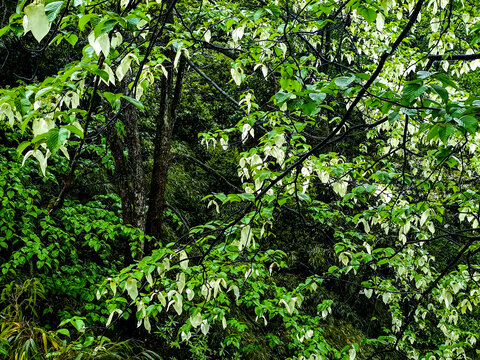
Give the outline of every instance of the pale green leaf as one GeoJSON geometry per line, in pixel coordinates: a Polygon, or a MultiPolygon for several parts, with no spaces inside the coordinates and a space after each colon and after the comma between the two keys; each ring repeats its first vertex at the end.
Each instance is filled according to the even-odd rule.
{"type": "Polygon", "coordinates": [[[208,30],[204,33],[204,38],[207,43],[209,43],[211,38],[211,32],[212,31],[208,30]]]}
{"type": "Polygon", "coordinates": [[[177,293],[175,297],[175,300],[173,306],[178,315],[181,315],[183,311],[183,298],[181,294],[177,293]]]}
{"type": "Polygon", "coordinates": [[[134,300],[137,298],[138,294],[137,284],[137,280],[134,278],[131,278],[127,279],[125,287],[130,297],[134,300]]]}
{"type": "Polygon", "coordinates": [[[335,78],[335,83],[338,87],[342,89],[346,89],[355,79],[355,76],[349,76],[351,77],[343,76],[336,79],[335,78]]]}
{"type": "MultiPolygon", "coordinates": [[[[24,32],[31,31],[36,40],[39,42],[47,35],[50,29],[51,24],[49,21],[45,11],[45,6],[42,4],[33,3],[24,8],[26,20],[27,18],[28,30],[26,28],[24,32]]],[[[25,25],[25,19],[24,22],[25,25]]]]}
{"type": "Polygon", "coordinates": [[[188,264],[189,262],[187,252],[186,254],[185,250],[183,250],[179,252],[179,264],[182,269],[186,269],[188,268],[188,264]]]}
{"type": "Polygon", "coordinates": [[[115,71],[115,75],[116,74],[119,81],[123,81],[122,80],[125,76],[130,68],[130,64],[132,63],[132,58],[129,56],[125,56],[120,63],[115,71]]]}

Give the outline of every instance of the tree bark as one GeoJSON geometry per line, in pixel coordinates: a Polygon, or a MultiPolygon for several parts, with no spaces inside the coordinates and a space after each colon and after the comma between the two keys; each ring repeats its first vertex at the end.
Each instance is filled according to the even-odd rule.
{"type": "MultiPolygon", "coordinates": [[[[154,237],[158,240],[162,239],[165,235],[163,229],[163,215],[167,206],[166,199],[166,192],[168,180],[168,173],[172,157],[171,148],[172,138],[176,115],[176,109],[180,99],[183,76],[185,68],[185,60],[182,55],[174,83],[174,71],[173,67],[169,67],[168,72],[168,78],[163,77],[161,85],[161,95],[159,111],[156,127],[154,158],[149,199],[149,204],[146,223],[146,233],[154,237]]],[[[150,243],[145,253],[149,253],[154,249],[155,245],[150,243]]]]}
{"type": "Polygon", "coordinates": [[[129,177],[127,167],[127,160],[124,155],[124,149],[123,144],[118,134],[115,125],[108,128],[108,135],[107,137],[109,145],[115,164],[114,180],[118,188],[118,192],[121,200],[122,212],[122,219],[125,224],[130,224],[132,221],[131,190],[129,184],[129,177]]]}
{"type": "MultiPolygon", "coordinates": [[[[138,127],[137,116],[137,111],[131,106],[126,110],[124,120],[128,136],[126,140],[128,152],[128,156],[129,174],[131,178],[132,218],[130,224],[144,232],[145,231],[146,205],[145,176],[143,165],[142,146],[138,127]]],[[[143,244],[141,244],[142,250],[143,253],[143,244]]]]}
{"type": "MultiPolygon", "coordinates": [[[[122,121],[123,121],[127,135],[122,139],[118,133],[116,127],[112,126],[109,131],[108,138],[109,144],[115,163],[115,178],[122,204],[122,217],[124,223],[145,231],[146,194],[145,185],[145,176],[143,166],[142,148],[137,119],[138,115],[136,110],[129,106],[123,113],[122,121]],[[125,148],[128,151],[125,157],[125,148]]],[[[144,251],[144,245],[142,242],[136,257],[141,257],[144,251]]]]}

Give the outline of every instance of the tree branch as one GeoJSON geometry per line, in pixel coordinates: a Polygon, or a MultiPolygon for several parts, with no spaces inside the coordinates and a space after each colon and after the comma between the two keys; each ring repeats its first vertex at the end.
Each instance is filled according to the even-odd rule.
{"type": "Polygon", "coordinates": [[[449,61],[459,61],[457,60],[470,61],[480,59],[480,53],[476,53],[478,54],[455,54],[447,55],[449,54],[437,55],[432,55],[428,56],[428,59],[432,61],[440,61],[444,60],[449,61]]]}
{"type": "Polygon", "coordinates": [[[202,77],[206,80],[218,91],[227,98],[227,99],[238,107],[240,107],[240,104],[234,99],[229,95],[217,84],[200,69],[193,63],[190,59],[186,58],[187,63],[193,68],[195,72],[196,72],[202,77]]]}
{"type": "Polygon", "coordinates": [[[210,173],[216,177],[220,179],[232,189],[236,191],[237,192],[243,192],[242,189],[233,184],[222,175],[212,168],[199,160],[189,155],[182,153],[175,153],[174,157],[175,156],[181,157],[183,158],[191,161],[206,171],[210,173]]]}

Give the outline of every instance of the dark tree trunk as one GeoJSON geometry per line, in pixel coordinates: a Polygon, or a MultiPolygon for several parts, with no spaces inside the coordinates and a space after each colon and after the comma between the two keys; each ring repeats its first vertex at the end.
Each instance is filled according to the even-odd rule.
{"type": "MultiPolygon", "coordinates": [[[[131,106],[124,114],[123,120],[127,136],[122,140],[114,127],[109,136],[110,148],[115,159],[117,183],[122,202],[122,206],[124,222],[137,228],[159,240],[164,237],[163,228],[163,215],[166,208],[166,192],[168,180],[168,173],[171,161],[171,146],[176,114],[176,109],[180,99],[183,75],[185,68],[185,60],[182,55],[176,73],[173,64],[176,53],[169,51],[170,62],[167,67],[168,77],[162,77],[160,102],[156,125],[156,133],[154,143],[154,158],[150,184],[150,192],[147,200],[146,191],[146,183],[143,165],[141,139],[138,127],[136,112],[131,106]],[[128,150],[128,157],[124,155],[124,149],[128,150]],[[145,212],[148,200],[148,213],[145,212]]],[[[139,257],[149,254],[155,246],[154,244],[140,244],[140,249],[139,257]]],[[[173,23],[173,12],[165,19],[165,23],[173,23]]],[[[175,0],[167,0],[167,8],[174,5],[175,0]]]]}
{"type": "MultiPolygon", "coordinates": [[[[123,139],[119,135],[115,126],[110,127],[108,136],[109,144],[115,163],[115,178],[122,204],[122,215],[124,223],[145,231],[146,192],[145,187],[145,176],[143,166],[142,148],[137,119],[137,113],[135,109],[130,106],[123,113],[122,120],[125,126],[126,134],[123,139]],[[128,151],[125,157],[125,148],[128,151]]],[[[144,245],[142,242],[136,257],[141,257],[144,250],[144,245]]]]}
{"type": "MultiPolygon", "coordinates": [[[[126,141],[128,152],[129,173],[131,178],[132,204],[132,218],[130,224],[140,230],[145,232],[146,202],[145,177],[143,165],[142,146],[138,126],[136,111],[131,106],[125,113],[125,120],[126,132],[128,135],[126,141]]],[[[143,243],[141,249],[143,252],[143,243]]]]}
{"type": "MultiPolygon", "coordinates": [[[[174,70],[170,67],[168,71],[168,78],[162,77],[161,99],[156,128],[154,159],[149,199],[149,205],[146,224],[146,232],[159,240],[164,237],[163,228],[163,215],[166,208],[166,192],[168,180],[168,173],[171,161],[171,147],[172,137],[176,114],[176,109],[180,99],[182,85],[182,81],[185,68],[185,61],[182,55],[174,83],[174,70]]],[[[154,244],[150,244],[146,252],[148,253],[155,247],[154,244]]]]}
{"type": "Polygon", "coordinates": [[[111,126],[108,130],[108,142],[115,164],[114,180],[117,186],[119,195],[121,200],[122,210],[122,216],[124,224],[131,224],[132,220],[131,191],[129,184],[129,177],[127,163],[127,159],[124,155],[124,147],[119,135],[118,135],[116,126],[111,126]]]}

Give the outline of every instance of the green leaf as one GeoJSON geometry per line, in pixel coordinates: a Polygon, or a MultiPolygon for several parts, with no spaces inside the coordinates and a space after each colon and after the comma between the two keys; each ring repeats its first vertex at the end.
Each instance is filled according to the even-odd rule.
{"type": "Polygon", "coordinates": [[[277,104],[281,104],[289,99],[292,95],[291,93],[288,93],[280,91],[275,94],[275,100],[277,104]]]}
{"type": "Polygon", "coordinates": [[[10,30],[10,25],[9,27],[8,25],[0,29],[0,37],[1,37],[7,32],[10,30]]]}
{"type": "Polygon", "coordinates": [[[446,103],[448,102],[448,93],[446,89],[436,84],[431,84],[432,89],[441,97],[443,102],[446,103]]]}
{"type": "Polygon", "coordinates": [[[134,98],[124,95],[120,96],[125,99],[137,107],[138,109],[143,110],[145,109],[144,105],[139,101],[134,98]]]}
{"type": "Polygon", "coordinates": [[[443,143],[446,144],[447,144],[449,138],[455,131],[455,129],[453,125],[449,123],[445,124],[441,124],[439,130],[439,136],[443,143]]]}
{"type": "Polygon", "coordinates": [[[437,137],[438,137],[439,132],[440,128],[440,124],[435,124],[430,130],[427,136],[426,140],[429,141],[437,137]]]}
{"type": "Polygon", "coordinates": [[[65,40],[73,46],[75,46],[78,41],[78,36],[72,33],[70,33],[64,36],[65,40]]]}
{"type": "Polygon", "coordinates": [[[70,333],[68,329],[65,329],[61,328],[63,329],[58,329],[57,332],[57,334],[66,335],[64,336],[70,337],[70,333]]]}
{"type": "Polygon", "coordinates": [[[46,5],[45,9],[47,17],[50,22],[53,22],[59,13],[61,9],[64,2],[65,1],[55,1],[57,2],[53,2],[46,5]]]}
{"type": "Polygon", "coordinates": [[[95,37],[99,37],[101,34],[108,33],[114,28],[118,21],[115,19],[104,19],[95,26],[94,31],[95,37]]]}
{"type": "Polygon", "coordinates": [[[403,90],[402,100],[402,104],[407,105],[409,105],[412,101],[420,96],[424,91],[428,89],[428,87],[424,85],[416,83],[410,83],[406,85],[405,86],[403,90]]]}
{"type": "Polygon", "coordinates": [[[448,75],[440,73],[432,75],[432,77],[441,81],[444,86],[450,86],[454,88],[454,89],[458,89],[457,85],[455,83],[448,75]]]}
{"type": "Polygon", "coordinates": [[[122,94],[114,94],[110,92],[104,92],[103,94],[112,107],[115,112],[119,110],[121,104],[120,99],[122,96],[122,94]]]}
{"type": "Polygon", "coordinates": [[[254,194],[248,193],[241,193],[243,194],[238,194],[239,197],[245,200],[247,200],[253,202],[255,201],[255,197],[254,194]]]}
{"type": "Polygon", "coordinates": [[[369,7],[360,6],[358,9],[358,10],[362,17],[364,17],[366,21],[370,24],[374,22],[376,20],[377,14],[375,10],[369,7]]]}
{"type": "Polygon", "coordinates": [[[66,125],[62,127],[62,128],[66,129],[71,132],[75,134],[81,138],[83,139],[84,135],[83,130],[73,125],[66,125]]]}
{"type": "Polygon", "coordinates": [[[311,102],[311,101],[302,105],[301,107],[304,113],[309,116],[313,115],[319,112],[319,108],[320,109],[315,102],[311,102]]]}
{"type": "Polygon", "coordinates": [[[57,129],[59,128],[54,128],[48,131],[48,139],[46,143],[52,154],[55,154],[63,144],[66,139],[67,139],[69,132],[66,128],[57,129]]]}
{"type": "Polygon", "coordinates": [[[26,148],[30,145],[31,145],[31,142],[27,141],[22,142],[19,146],[18,146],[16,150],[19,157],[21,155],[26,148]]]}
{"type": "Polygon", "coordinates": [[[389,122],[392,123],[399,119],[400,118],[400,114],[396,111],[392,112],[391,112],[388,117],[389,122]]]}
{"type": "Polygon", "coordinates": [[[299,199],[299,200],[307,202],[311,202],[311,198],[306,194],[302,193],[297,193],[297,195],[299,199]]]}
{"type": "Polygon", "coordinates": [[[80,332],[84,332],[85,330],[85,324],[83,320],[78,318],[73,320],[72,319],[71,323],[75,328],[76,330],[80,332]]]}
{"type": "Polygon", "coordinates": [[[93,13],[86,15],[82,16],[79,20],[78,25],[80,31],[84,31],[87,23],[92,19],[98,17],[98,15],[93,13]]]}
{"type": "Polygon", "coordinates": [[[94,66],[89,66],[88,69],[90,72],[101,77],[107,84],[109,81],[109,74],[105,71],[97,67],[99,66],[96,65],[92,65],[94,66]]]}
{"type": "Polygon", "coordinates": [[[467,131],[471,134],[475,134],[476,131],[478,126],[478,122],[476,118],[470,115],[466,115],[460,118],[461,125],[465,128],[466,132],[467,131]]]}
{"type": "Polygon", "coordinates": [[[309,98],[313,100],[315,103],[320,104],[324,101],[327,95],[326,93],[310,93],[309,96],[309,98]]]}
{"type": "Polygon", "coordinates": [[[296,98],[288,101],[287,106],[288,110],[292,111],[293,110],[297,109],[301,106],[303,105],[304,101],[302,98],[296,98]]]}
{"type": "Polygon", "coordinates": [[[38,144],[36,143],[43,142],[43,140],[48,138],[50,136],[49,132],[45,132],[36,136],[32,139],[32,143],[37,145],[36,146],[38,147],[38,144]]]}
{"type": "Polygon", "coordinates": [[[335,83],[338,87],[342,89],[346,89],[356,78],[355,76],[349,76],[351,77],[343,76],[336,79],[335,78],[335,83]]]}
{"type": "Polygon", "coordinates": [[[277,18],[282,14],[282,10],[277,6],[275,6],[271,5],[273,6],[268,6],[264,7],[265,11],[269,13],[275,17],[276,18],[277,18]]]}
{"type": "Polygon", "coordinates": [[[260,10],[257,10],[255,14],[253,16],[253,21],[255,22],[263,16],[264,12],[264,10],[262,9],[258,9],[260,10]]]}

